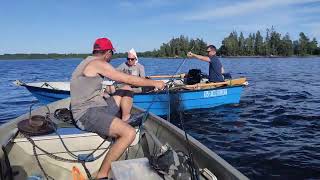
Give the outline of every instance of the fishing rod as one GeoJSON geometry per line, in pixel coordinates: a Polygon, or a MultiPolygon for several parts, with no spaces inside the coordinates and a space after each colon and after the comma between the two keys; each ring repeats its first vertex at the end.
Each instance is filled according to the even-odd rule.
{"type": "MultiPolygon", "coordinates": [[[[185,63],[187,59],[187,56],[180,64],[176,71],[171,77],[168,82],[168,84],[169,84],[167,89],[168,101],[168,110],[167,121],[169,121],[170,123],[171,117],[171,113],[170,111],[171,107],[170,94],[169,89],[170,91],[169,85],[170,87],[170,83],[174,84],[174,79],[175,75],[179,73],[182,67],[185,63]]],[[[194,45],[190,50],[191,52],[194,48],[194,45]]]]}
{"type": "MultiPolygon", "coordinates": [[[[189,164],[191,168],[190,171],[191,175],[191,179],[194,180],[199,180],[199,177],[195,168],[195,163],[194,165],[193,157],[190,146],[190,141],[189,141],[187,133],[185,129],[183,119],[181,113],[181,109],[179,109],[179,117],[182,129],[184,132],[185,137],[187,146],[188,153],[189,159],[189,164]]],[[[187,59],[187,56],[179,66],[176,71],[169,80],[168,82],[174,83],[174,75],[178,73],[181,69],[183,65],[184,65],[187,59]]],[[[167,119],[170,123],[170,107],[171,109],[170,104],[171,104],[170,99],[170,95],[169,88],[167,88],[168,100],[168,115],[167,119]]],[[[193,46],[190,51],[192,51],[194,47],[195,46],[193,46]]],[[[180,96],[179,97],[179,101],[181,101],[180,96]]]]}

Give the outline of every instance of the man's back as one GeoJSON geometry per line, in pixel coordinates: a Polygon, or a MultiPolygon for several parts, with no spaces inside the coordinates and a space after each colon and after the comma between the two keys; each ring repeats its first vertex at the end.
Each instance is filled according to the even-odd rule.
{"type": "Polygon", "coordinates": [[[71,104],[74,118],[77,119],[89,108],[91,107],[102,106],[107,106],[106,102],[103,99],[101,95],[101,90],[103,78],[99,76],[95,77],[88,77],[84,76],[83,71],[86,66],[92,61],[96,58],[92,56],[89,56],[80,63],[75,70],[72,75],[70,83],[71,104]]]}
{"type": "Polygon", "coordinates": [[[212,82],[223,82],[224,80],[222,73],[222,65],[220,61],[217,56],[212,56],[210,57],[209,70],[209,81],[212,82]]]}

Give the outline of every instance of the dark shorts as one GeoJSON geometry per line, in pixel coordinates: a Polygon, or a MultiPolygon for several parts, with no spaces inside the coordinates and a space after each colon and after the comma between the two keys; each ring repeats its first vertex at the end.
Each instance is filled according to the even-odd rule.
{"type": "Polygon", "coordinates": [[[109,136],[109,130],[112,122],[115,117],[116,117],[120,110],[115,101],[113,97],[110,97],[105,99],[108,105],[108,106],[93,107],[88,109],[83,116],[81,116],[79,120],[82,124],[85,130],[88,131],[96,133],[100,136],[104,138],[108,138],[106,137],[109,136]]]}

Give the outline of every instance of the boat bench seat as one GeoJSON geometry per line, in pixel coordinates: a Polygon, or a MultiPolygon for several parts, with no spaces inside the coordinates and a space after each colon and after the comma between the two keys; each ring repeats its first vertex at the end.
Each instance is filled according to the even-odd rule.
{"type": "Polygon", "coordinates": [[[126,179],[135,180],[139,180],[143,179],[148,180],[160,180],[164,179],[160,177],[155,170],[153,170],[149,163],[149,160],[146,158],[140,158],[136,159],[126,160],[116,161],[112,162],[111,167],[112,174],[112,178],[115,180],[128,180],[126,179]]]}

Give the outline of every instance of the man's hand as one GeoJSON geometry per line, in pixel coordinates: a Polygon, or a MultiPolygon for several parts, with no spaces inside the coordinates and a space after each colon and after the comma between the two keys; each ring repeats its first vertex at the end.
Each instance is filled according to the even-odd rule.
{"type": "Polygon", "coordinates": [[[155,89],[163,90],[165,86],[165,83],[162,81],[155,81],[154,88],[155,86],[155,89]]]}
{"type": "Polygon", "coordinates": [[[194,55],[191,51],[187,53],[187,56],[190,57],[194,57],[194,55]]]}

